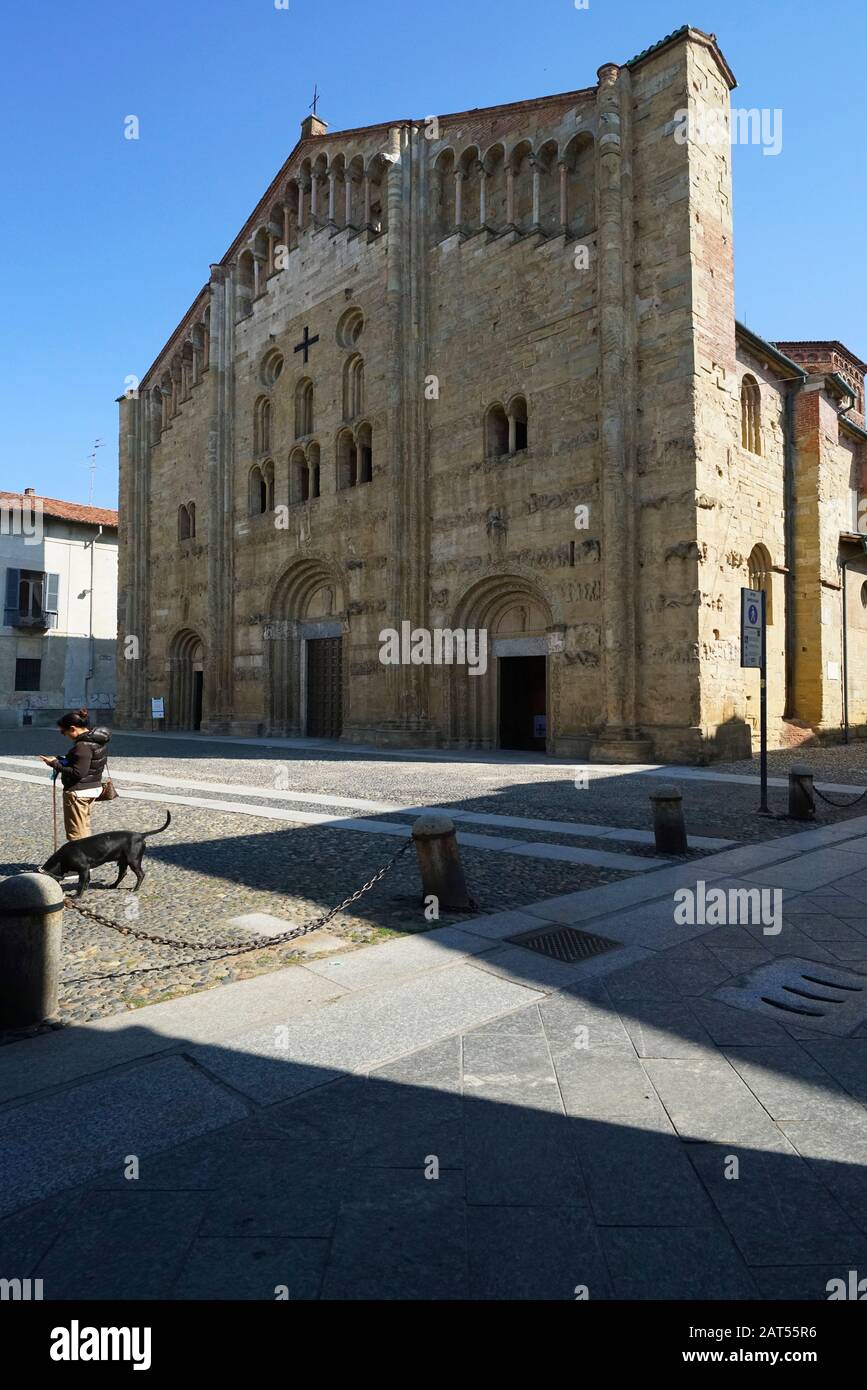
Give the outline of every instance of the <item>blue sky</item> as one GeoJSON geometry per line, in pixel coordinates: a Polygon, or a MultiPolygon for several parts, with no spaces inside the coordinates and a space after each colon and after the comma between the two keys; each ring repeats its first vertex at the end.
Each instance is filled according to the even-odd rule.
{"type": "Polygon", "coordinates": [[[279,11],[272,0],[153,0],[146,6],[94,0],[81,4],[45,0],[5,8],[1,108],[5,138],[1,232],[5,270],[0,368],[0,486],[87,501],[87,457],[100,437],[94,502],[111,506],[116,500],[117,406],[126,375],[144,372],[294,145],[316,81],[322,94],[320,113],[333,129],[506,102],[591,85],[602,61],[624,61],[685,22],[715,33],[739,83],[734,104],[783,110],[783,150],[774,158],[751,146],[734,149],[737,312],[752,328],[768,338],[838,338],[867,358],[864,278],[865,184],[864,137],[867,4],[855,0],[590,0],[586,11],[569,0],[295,0],[279,11]],[[139,116],[140,140],[123,139],[124,117],[139,116]]]}

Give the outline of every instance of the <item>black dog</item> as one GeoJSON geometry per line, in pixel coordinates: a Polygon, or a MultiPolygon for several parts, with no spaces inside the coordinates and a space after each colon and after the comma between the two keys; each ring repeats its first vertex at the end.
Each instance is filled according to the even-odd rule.
{"type": "Polygon", "coordinates": [[[163,832],[171,822],[171,813],[167,812],[166,821],[160,828],[147,832],[120,830],[106,832],[67,842],[54,852],[42,867],[42,871],[59,881],[70,873],[78,873],[78,886],[76,897],[80,898],[89,884],[91,869],[106,863],[115,862],[119,870],[117,880],[107,887],[113,889],[118,887],[128,868],[132,869],[137,881],[133,892],[139,891],[144,875],[141,865],[147,836],[163,832]]]}

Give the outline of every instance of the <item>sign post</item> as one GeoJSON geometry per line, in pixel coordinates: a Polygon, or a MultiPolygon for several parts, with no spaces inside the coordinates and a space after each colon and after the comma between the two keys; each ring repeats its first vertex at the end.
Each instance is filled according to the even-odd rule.
{"type": "Polygon", "coordinates": [[[164,697],[151,697],[151,709],[152,731],[154,730],[154,724],[156,720],[164,720],[165,716],[164,705],[164,697]]]}
{"type": "Polygon", "coordinates": [[[767,702],[766,595],[764,591],[741,588],[741,668],[759,668],[760,681],[760,813],[769,814],[767,794],[767,702]]]}

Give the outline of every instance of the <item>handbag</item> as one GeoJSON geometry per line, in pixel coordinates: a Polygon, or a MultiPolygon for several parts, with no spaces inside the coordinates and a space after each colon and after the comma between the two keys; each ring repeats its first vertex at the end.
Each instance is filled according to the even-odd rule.
{"type": "Polygon", "coordinates": [[[118,798],[118,794],[110,777],[102,784],[102,789],[100,795],[95,799],[98,801],[109,801],[118,798]]]}

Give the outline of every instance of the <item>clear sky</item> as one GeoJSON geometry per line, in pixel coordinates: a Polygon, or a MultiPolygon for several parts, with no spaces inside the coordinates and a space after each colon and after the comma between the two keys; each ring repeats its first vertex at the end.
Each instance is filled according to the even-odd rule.
{"type": "Polygon", "coordinates": [[[116,505],[117,406],[127,376],[145,371],[297,140],[316,82],[322,94],[319,112],[333,130],[511,101],[592,85],[603,61],[623,62],[685,22],[715,34],[739,82],[733,103],[783,111],[783,151],[768,158],[757,145],[734,149],[737,313],[753,330],[771,339],[838,338],[867,359],[864,276],[867,2],[854,0],[590,0],[587,10],[568,0],[293,0],[282,10],[271,0],[151,0],[144,6],[117,0],[14,0],[4,8],[1,99],[4,149],[0,227],[5,265],[0,353],[0,487],[88,501],[87,458],[99,437],[94,503],[116,505]],[[139,140],[124,139],[124,119],[139,117],[139,140]]]}

